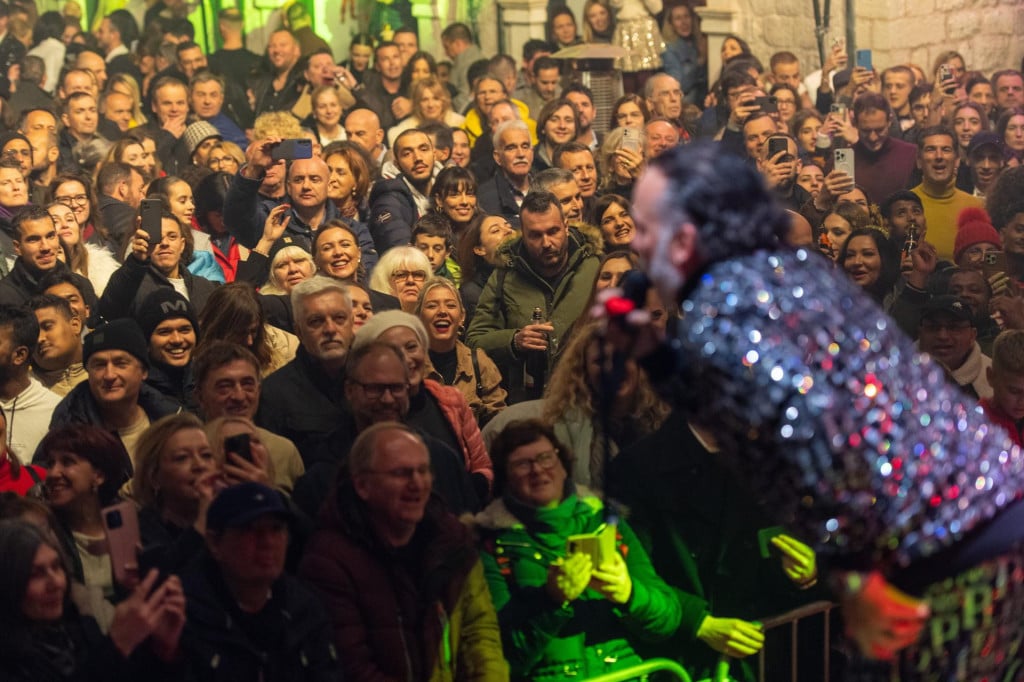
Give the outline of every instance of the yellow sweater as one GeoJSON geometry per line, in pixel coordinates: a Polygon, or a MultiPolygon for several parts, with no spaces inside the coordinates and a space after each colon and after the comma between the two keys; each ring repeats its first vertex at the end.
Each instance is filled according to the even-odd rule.
{"type": "Polygon", "coordinates": [[[953,260],[954,244],[957,232],[957,218],[963,209],[969,207],[984,207],[983,200],[952,187],[945,194],[937,196],[929,194],[922,183],[911,190],[922,200],[927,228],[926,240],[934,246],[940,259],[953,260]]]}

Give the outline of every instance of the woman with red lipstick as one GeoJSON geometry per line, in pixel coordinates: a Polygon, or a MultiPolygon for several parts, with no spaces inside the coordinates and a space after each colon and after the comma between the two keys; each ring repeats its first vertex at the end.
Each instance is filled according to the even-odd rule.
{"type": "Polygon", "coordinates": [[[491,359],[480,349],[474,351],[459,340],[465,320],[465,312],[459,292],[453,283],[445,278],[433,278],[427,282],[422,289],[414,312],[424,324],[429,338],[428,360],[426,366],[427,377],[459,390],[472,410],[479,424],[483,426],[506,406],[507,393],[501,386],[502,375],[491,359]]]}
{"type": "Polygon", "coordinates": [[[640,640],[663,638],[673,633],[680,624],[681,608],[677,596],[655,572],[644,549],[625,520],[606,530],[602,501],[590,491],[572,483],[573,452],[560,442],[549,425],[537,419],[510,422],[491,445],[495,456],[495,500],[475,518],[483,537],[482,561],[501,628],[504,652],[514,679],[545,680],[586,679],[641,663],[634,646],[640,640]],[[597,562],[589,552],[567,552],[571,535],[610,533],[613,541],[596,553],[597,562]]]}
{"type": "Polygon", "coordinates": [[[896,249],[882,232],[875,228],[867,227],[852,231],[840,250],[837,261],[851,279],[877,302],[881,305],[886,303],[892,298],[893,290],[899,276],[900,261],[896,249]]]}

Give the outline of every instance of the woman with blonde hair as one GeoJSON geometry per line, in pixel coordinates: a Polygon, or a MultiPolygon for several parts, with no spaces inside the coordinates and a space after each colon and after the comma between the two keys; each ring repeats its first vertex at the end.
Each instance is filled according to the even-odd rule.
{"type": "Polygon", "coordinates": [[[507,393],[501,385],[502,377],[496,365],[481,349],[471,349],[459,339],[465,320],[465,311],[459,292],[454,283],[446,278],[434,277],[426,282],[420,293],[414,312],[425,326],[429,340],[426,376],[444,385],[455,387],[460,391],[481,427],[505,408],[507,393]]]}
{"type": "Polygon", "coordinates": [[[400,134],[406,130],[418,127],[426,121],[438,121],[452,128],[461,127],[466,118],[453,110],[451,97],[447,89],[436,76],[431,76],[415,81],[411,87],[411,97],[413,109],[413,114],[387,131],[388,143],[391,147],[400,134]]]}
{"type": "Polygon", "coordinates": [[[141,95],[138,84],[134,78],[126,73],[119,73],[110,76],[107,81],[105,88],[106,92],[115,92],[131,98],[132,103],[132,114],[129,126],[131,128],[147,125],[148,119],[141,107],[141,95]]]}
{"type": "Polygon", "coordinates": [[[316,265],[308,251],[298,246],[291,245],[278,249],[271,258],[269,276],[265,285],[260,288],[260,293],[266,295],[289,295],[295,285],[313,276],[316,271],[316,265]]]}
{"type": "Polygon", "coordinates": [[[207,159],[207,167],[216,172],[220,171],[235,175],[245,162],[245,155],[243,150],[235,143],[228,141],[221,141],[214,144],[207,159]]]}

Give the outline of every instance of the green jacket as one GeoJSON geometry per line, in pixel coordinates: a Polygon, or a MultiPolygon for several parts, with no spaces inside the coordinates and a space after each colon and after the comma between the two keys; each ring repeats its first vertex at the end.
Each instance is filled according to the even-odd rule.
{"type": "Polygon", "coordinates": [[[482,534],[484,570],[501,626],[504,653],[510,664],[513,679],[560,680],[576,677],[584,679],[641,662],[634,650],[633,641],[662,639],[673,634],[680,623],[681,609],[676,595],[655,572],[644,549],[625,521],[619,521],[617,545],[626,562],[634,589],[627,604],[617,607],[591,588],[565,607],[552,601],[545,589],[549,564],[565,555],[566,541],[570,535],[595,531],[604,523],[601,500],[581,489],[581,496],[570,495],[555,509],[533,509],[509,499],[497,499],[475,518],[482,534]]]}
{"type": "Polygon", "coordinates": [[[595,245],[574,228],[568,228],[569,250],[567,270],[554,287],[533,270],[526,257],[521,237],[513,239],[499,248],[499,255],[505,263],[492,273],[482,292],[472,321],[466,335],[467,344],[484,350],[498,366],[510,387],[522,384],[522,357],[517,356],[512,349],[512,339],[517,330],[532,323],[533,308],[540,307],[544,312],[544,319],[552,324],[555,329],[548,359],[548,374],[556,361],[566,334],[581,315],[591,295],[599,266],[595,245]]]}

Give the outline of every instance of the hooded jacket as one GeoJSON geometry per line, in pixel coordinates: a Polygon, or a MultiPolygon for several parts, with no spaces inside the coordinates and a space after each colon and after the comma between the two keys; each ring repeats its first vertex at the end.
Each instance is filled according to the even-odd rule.
{"type": "Polygon", "coordinates": [[[634,640],[661,640],[673,634],[680,624],[681,608],[674,591],[656,574],[646,553],[627,523],[620,519],[615,546],[626,562],[633,590],[626,604],[617,606],[589,587],[574,601],[559,606],[546,592],[548,568],[553,561],[565,557],[568,536],[598,531],[604,523],[602,502],[582,488],[566,496],[556,508],[544,509],[529,507],[508,496],[494,501],[474,519],[483,536],[483,559],[487,580],[499,617],[503,641],[514,679],[561,680],[577,677],[584,679],[640,663],[640,659],[634,650],[634,640]]]}
{"type": "Polygon", "coordinates": [[[367,516],[368,510],[348,482],[341,485],[325,506],[320,517],[321,527],[310,540],[298,573],[321,593],[333,621],[336,642],[347,679],[377,682],[400,680],[405,682],[471,680],[486,681],[508,679],[507,666],[503,657],[498,625],[480,562],[467,529],[434,498],[428,502],[425,514],[408,546],[398,549],[386,547],[377,539],[367,516]]]}
{"type": "Polygon", "coordinates": [[[471,324],[465,337],[469,346],[483,349],[497,365],[509,386],[521,386],[523,357],[513,350],[512,341],[516,331],[532,323],[533,308],[541,308],[544,320],[553,325],[554,331],[548,354],[548,372],[553,367],[569,329],[583,313],[592,292],[599,264],[595,245],[577,229],[570,227],[568,231],[568,256],[564,272],[553,284],[534,270],[529,260],[521,237],[512,240],[499,247],[499,256],[504,264],[492,273],[481,295],[471,324]]]}

